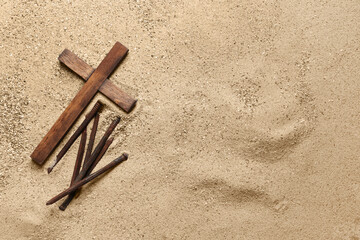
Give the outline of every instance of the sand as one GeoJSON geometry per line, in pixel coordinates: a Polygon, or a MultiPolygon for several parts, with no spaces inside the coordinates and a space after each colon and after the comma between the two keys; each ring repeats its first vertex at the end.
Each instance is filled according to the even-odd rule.
{"type": "MultiPolygon", "coordinates": [[[[0,77],[1,81],[0,116],[0,239],[360,239],[360,107],[360,54],[359,50],[360,24],[360,6],[358,1],[313,0],[307,1],[282,0],[257,1],[166,1],[162,0],[102,1],[19,1],[1,0],[0,77]],[[67,47],[95,68],[117,40],[129,48],[129,54],[110,80],[140,101],[131,114],[126,114],[100,94],[96,95],[86,111],[99,99],[106,104],[101,114],[97,141],[115,115],[124,118],[114,133],[115,140],[100,164],[104,165],[124,152],[129,153],[129,160],[101,178],[83,188],[80,196],[63,212],[58,210],[59,203],[45,207],[45,202],[68,186],[71,176],[79,139],[50,175],[45,172],[54,157],[53,154],[41,168],[31,161],[30,154],[83,84],[82,80],[58,62],[57,56],[67,47]]],[[[82,115],[70,132],[83,120],[82,115]]]]}

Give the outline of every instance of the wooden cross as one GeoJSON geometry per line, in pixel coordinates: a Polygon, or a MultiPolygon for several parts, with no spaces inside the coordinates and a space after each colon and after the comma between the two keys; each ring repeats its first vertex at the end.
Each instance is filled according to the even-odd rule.
{"type": "Polygon", "coordinates": [[[98,91],[100,91],[127,112],[129,112],[135,106],[136,101],[119,89],[107,79],[107,78],[124,58],[129,50],[117,41],[114,46],[100,64],[96,70],[93,69],[74,54],[67,49],[59,56],[59,60],[62,62],[83,78],[86,82],[81,89],[73,99],[65,110],[60,116],[46,135],[38,145],[31,155],[32,160],[41,166],[66,134],[88,104],[98,91]]]}

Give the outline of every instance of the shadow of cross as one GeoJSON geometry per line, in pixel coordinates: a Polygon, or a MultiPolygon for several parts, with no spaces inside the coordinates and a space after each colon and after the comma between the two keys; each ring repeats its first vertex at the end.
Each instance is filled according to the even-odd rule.
{"type": "MultiPolygon", "coordinates": [[[[125,57],[127,55],[128,49],[117,41],[110,51],[99,65],[97,69],[88,74],[86,83],[84,85],[70,103],[35,149],[31,155],[32,160],[38,164],[42,165],[60,142],[83,111],[98,91],[106,83],[115,86],[108,81],[107,82],[107,77],[113,72],[118,65],[125,57]]],[[[74,53],[71,57],[66,59],[70,62],[72,62],[76,65],[71,65],[72,67],[77,66],[81,69],[86,65],[91,68],[91,67],[86,64],[78,65],[79,60],[74,53]]],[[[131,112],[131,108],[136,104],[136,100],[133,100],[133,105],[127,110],[131,112]]],[[[65,54],[71,52],[64,50],[65,54]]],[[[129,99],[131,97],[126,94],[129,99]]],[[[84,72],[80,71],[83,75],[84,72]]],[[[84,62],[80,59],[83,64],[84,62]]]]}

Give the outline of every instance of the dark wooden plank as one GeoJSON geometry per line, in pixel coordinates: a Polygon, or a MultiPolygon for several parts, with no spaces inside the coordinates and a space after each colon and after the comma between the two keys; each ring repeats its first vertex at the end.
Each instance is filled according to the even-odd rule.
{"type": "Polygon", "coordinates": [[[76,55],[66,48],[58,57],[59,61],[66,65],[70,69],[77,74],[86,81],[87,81],[95,69],[94,69],[86,63],[76,55]]]}
{"type": "MultiPolygon", "coordinates": [[[[107,79],[102,85],[99,90],[99,91],[126,112],[129,113],[133,109],[136,104],[137,100],[133,98],[129,95],[120,89],[114,84],[109,80],[107,79]]],[[[66,48],[59,56],[59,61],[61,62],[81,77],[85,82],[90,77],[94,70],[91,66],[86,63],[75,54],[66,48]]]]}
{"type": "Polygon", "coordinates": [[[90,77],[65,110],[60,116],[50,130],[42,140],[31,155],[32,160],[38,164],[42,165],[48,157],[60,142],[84,109],[89,103],[99,89],[101,85],[126,55],[128,51],[128,49],[117,41],[111,50],[90,77]]]}

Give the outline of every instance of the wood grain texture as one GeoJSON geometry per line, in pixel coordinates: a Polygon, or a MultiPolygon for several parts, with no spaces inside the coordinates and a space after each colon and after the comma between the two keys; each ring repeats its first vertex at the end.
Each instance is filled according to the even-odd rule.
{"type": "Polygon", "coordinates": [[[101,85],[126,55],[128,51],[128,49],[117,41],[110,51],[90,77],[65,110],[60,116],[50,130],[42,140],[31,155],[32,160],[38,164],[42,165],[59,143],[91,100],[97,92],[101,85]]]}
{"type": "MultiPolygon", "coordinates": [[[[100,88],[99,91],[126,112],[129,113],[135,107],[137,100],[133,98],[129,95],[120,89],[114,84],[109,80],[107,78],[100,88]]],[[[66,48],[59,56],[59,61],[61,62],[81,77],[85,82],[90,77],[94,70],[91,66],[86,63],[75,54],[66,48]]]]}

